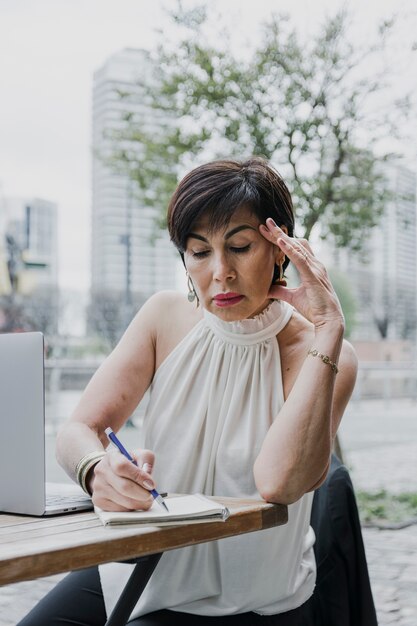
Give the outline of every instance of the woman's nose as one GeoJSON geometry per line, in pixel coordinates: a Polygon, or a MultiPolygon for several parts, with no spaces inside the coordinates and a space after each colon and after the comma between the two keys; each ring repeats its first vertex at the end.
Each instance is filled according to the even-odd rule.
{"type": "Polygon", "coordinates": [[[234,269],[233,265],[227,255],[221,254],[223,255],[215,255],[214,259],[213,278],[220,282],[226,280],[230,280],[236,277],[236,273],[234,269]]]}

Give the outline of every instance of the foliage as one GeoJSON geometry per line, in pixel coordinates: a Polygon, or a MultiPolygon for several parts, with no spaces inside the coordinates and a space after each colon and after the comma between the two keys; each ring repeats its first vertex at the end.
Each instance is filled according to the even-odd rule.
{"type": "MultiPolygon", "coordinates": [[[[370,282],[368,284],[368,291],[361,294],[362,305],[369,311],[381,339],[385,340],[390,336],[391,328],[396,325],[399,339],[412,340],[415,338],[417,322],[415,300],[415,291],[410,289],[410,285],[401,280],[397,280],[393,286],[389,281],[385,281],[383,285],[383,290],[376,299],[372,294],[372,290],[369,288],[370,282]]],[[[372,280],[372,276],[367,276],[368,281],[372,280]]]]}
{"type": "MultiPolygon", "coordinates": [[[[125,114],[123,128],[114,135],[114,166],[127,170],[136,181],[144,202],[158,206],[163,212],[179,176],[194,165],[215,157],[261,155],[271,160],[288,181],[292,192],[300,234],[308,238],[314,228],[319,226],[321,238],[331,237],[338,246],[360,249],[371,228],[376,224],[389,194],[374,155],[380,140],[396,132],[398,119],[408,110],[409,102],[407,96],[382,112],[372,108],[387,88],[387,73],[375,71],[375,56],[384,49],[393,23],[382,24],[374,43],[363,49],[354,47],[349,36],[349,16],[343,11],[326,20],[320,32],[307,43],[302,40],[286,18],[275,16],[265,24],[262,40],[247,59],[233,56],[227,31],[216,38],[216,45],[211,45],[204,34],[208,10],[203,7],[186,12],[180,6],[170,16],[182,34],[182,40],[173,47],[164,40],[153,56],[154,75],[151,81],[141,85],[141,96],[130,93],[119,94],[126,100],[140,97],[153,110],[154,120],[150,127],[143,123],[143,116],[130,111],[125,114]]],[[[379,160],[388,159],[390,155],[380,151],[379,160]]]]}
{"type": "Polygon", "coordinates": [[[16,293],[0,297],[0,311],[2,314],[2,322],[0,322],[0,332],[33,331],[41,331],[47,336],[54,336],[57,332],[58,322],[60,311],[60,296],[58,288],[54,287],[38,287],[29,295],[24,295],[16,293]]]}
{"type": "Polygon", "coordinates": [[[107,290],[92,294],[90,303],[87,312],[88,325],[90,329],[104,340],[107,348],[113,348],[120,338],[124,329],[123,324],[123,314],[121,304],[122,300],[120,294],[111,292],[107,290]]]}
{"type": "Polygon", "coordinates": [[[61,303],[59,290],[55,287],[39,288],[29,296],[26,297],[26,308],[33,327],[47,335],[56,335],[58,328],[58,320],[60,316],[61,303]]]}
{"type": "Polygon", "coordinates": [[[399,522],[417,519],[417,493],[413,492],[397,494],[390,493],[385,490],[381,490],[376,492],[357,491],[357,498],[360,515],[362,522],[371,523],[377,523],[382,520],[388,522],[398,523],[399,522]]]}
{"type": "Polygon", "coordinates": [[[13,295],[0,296],[0,332],[15,332],[19,330],[28,330],[28,326],[29,322],[23,303],[20,298],[13,297],[13,295]]]}
{"type": "Polygon", "coordinates": [[[357,302],[351,285],[346,275],[332,268],[329,272],[330,278],[333,286],[339,299],[345,318],[345,336],[348,338],[351,334],[355,325],[355,316],[357,308],[357,302]]]}
{"type": "Polygon", "coordinates": [[[98,336],[104,344],[103,347],[105,351],[114,348],[117,343],[136,312],[144,303],[143,295],[139,294],[132,294],[132,303],[125,303],[125,294],[116,290],[105,289],[107,290],[96,291],[91,294],[91,300],[87,311],[87,315],[89,331],[98,336]]]}

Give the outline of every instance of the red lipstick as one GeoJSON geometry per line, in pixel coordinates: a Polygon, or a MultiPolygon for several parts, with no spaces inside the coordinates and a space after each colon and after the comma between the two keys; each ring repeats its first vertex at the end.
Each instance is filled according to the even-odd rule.
{"type": "Polygon", "coordinates": [[[238,303],[242,300],[244,296],[240,294],[233,292],[228,292],[226,293],[221,293],[214,296],[213,300],[217,306],[221,307],[225,307],[232,306],[238,303]]]}

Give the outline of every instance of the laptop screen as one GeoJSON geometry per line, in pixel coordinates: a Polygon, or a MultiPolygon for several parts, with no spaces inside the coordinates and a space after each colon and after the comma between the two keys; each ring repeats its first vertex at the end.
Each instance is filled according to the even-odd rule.
{"type": "Polygon", "coordinates": [[[26,332],[11,334],[0,334],[0,420],[2,431],[0,442],[0,511],[38,515],[42,515],[45,504],[45,452],[44,419],[44,344],[42,332],[26,332]]]}

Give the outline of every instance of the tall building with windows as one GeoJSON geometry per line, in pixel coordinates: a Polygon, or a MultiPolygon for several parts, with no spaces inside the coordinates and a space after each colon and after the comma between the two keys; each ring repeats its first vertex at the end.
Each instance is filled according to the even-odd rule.
{"type": "Polygon", "coordinates": [[[48,288],[58,288],[58,252],[57,229],[57,205],[47,200],[38,198],[27,198],[7,197],[2,199],[2,218],[0,224],[1,251],[4,257],[3,269],[6,265],[15,290],[21,293],[29,293],[37,289],[48,288]]]}
{"type": "MultiPolygon", "coordinates": [[[[134,115],[148,130],[155,121],[155,115],[145,103],[140,82],[150,80],[151,68],[148,52],[136,49],[124,49],[110,57],[94,74],[93,99],[93,114],[92,225],[92,293],[109,292],[119,292],[121,297],[128,300],[132,296],[144,300],[157,290],[175,288],[177,255],[167,233],[157,228],[156,223],[158,212],[155,208],[147,207],[140,201],[135,185],[126,173],[119,173],[106,164],[114,151],[112,137],[123,125],[128,117],[134,115]]],[[[132,144],[125,147],[131,150],[139,150],[132,144]]]]}
{"type": "Polygon", "coordinates": [[[390,198],[377,226],[373,229],[363,251],[356,253],[340,250],[334,251],[334,259],[336,267],[340,268],[349,278],[357,300],[356,324],[353,338],[361,340],[377,340],[383,336],[390,340],[416,339],[417,316],[417,235],[416,173],[405,167],[398,165],[386,165],[384,169],[390,191],[390,198]]]}

